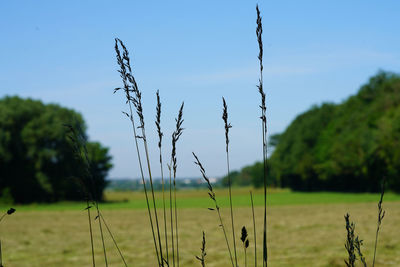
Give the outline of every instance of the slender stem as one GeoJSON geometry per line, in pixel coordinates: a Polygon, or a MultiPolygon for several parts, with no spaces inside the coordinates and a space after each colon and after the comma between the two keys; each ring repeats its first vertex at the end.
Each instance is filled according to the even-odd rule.
{"type": "Polygon", "coordinates": [[[201,249],[201,254],[200,256],[196,256],[196,259],[200,261],[201,262],[201,266],[204,267],[205,267],[205,263],[206,249],[205,247],[206,243],[205,234],[203,230],[202,246],[201,249]]]}
{"type": "Polygon", "coordinates": [[[162,257],[160,258],[158,250],[151,212],[148,196],[146,186],[146,182],[144,178],[143,168],[137,139],[141,138],[145,139],[145,135],[139,137],[136,133],[136,129],[133,117],[132,104],[136,107],[137,114],[141,122],[139,128],[143,128],[141,129],[144,130],[144,120],[142,111],[141,98],[141,94],[138,89],[137,84],[133,75],[132,74],[132,70],[130,64],[129,53],[122,41],[117,38],[115,40],[115,48],[118,65],[120,66],[119,72],[123,82],[123,88],[118,88],[114,89],[114,93],[122,89],[125,93],[126,97],[126,101],[129,105],[129,114],[125,114],[130,118],[133,130],[137,154],[138,158],[142,181],[144,189],[147,207],[153,238],[157,259],[159,266],[163,266],[163,261],[162,257]],[[121,52],[119,46],[123,47],[123,52],[121,57],[121,52]],[[131,97],[131,92],[135,94],[131,97]]]}
{"type": "Polygon", "coordinates": [[[256,235],[257,237],[256,230],[256,224],[255,219],[254,206],[252,192],[250,191],[251,202],[252,212],[253,221],[254,235],[254,254],[255,252],[254,261],[255,266],[257,266],[257,248],[256,235]]]}
{"type": "Polygon", "coordinates": [[[152,196],[154,212],[155,216],[156,225],[158,238],[160,253],[161,266],[164,266],[164,262],[162,250],[162,246],[160,232],[158,218],[156,204],[154,190],[152,178],[150,163],[148,149],[146,136],[144,127],[142,127],[142,134],[145,151],[146,158],[148,169],[150,184],[152,196]]]}
{"type": "MultiPolygon", "coordinates": [[[[233,267],[235,267],[230,247],[225,228],[220,212],[220,208],[217,203],[216,196],[211,183],[205,172],[205,170],[198,158],[194,152],[192,152],[193,155],[195,159],[195,164],[199,166],[200,170],[201,173],[204,179],[207,183],[207,184],[209,191],[208,193],[210,198],[214,201],[215,209],[217,211],[220,224],[218,225],[222,228],[230,258],[233,267]]],[[[214,209],[212,209],[210,210],[214,210],[214,209]]]]}
{"type": "Polygon", "coordinates": [[[172,250],[173,266],[175,266],[175,251],[174,240],[174,236],[173,217],[173,213],[172,194],[172,180],[171,165],[168,165],[169,169],[169,186],[170,210],[170,218],[171,234],[172,250]]]}
{"type": "Polygon", "coordinates": [[[167,220],[166,211],[165,192],[165,185],[163,171],[163,165],[161,149],[160,147],[160,165],[161,171],[162,187],[163,205],[164,223],[165,244],[166,246],[166,258],[168,264],[169,262],[169,254],[167,232],[167,220]]]}
{"type": "Polygon", "coordinates": [[[175,216],[175,220],[176,238],[176,245],[177,251],[176,249],[177,255],[177,266],[179,267],[179,246],[178,229],[178,224],[177,209],[176,192],[176,176],[174,172],[174,202],[175,216]]]}
{"type": "Polygon", "coordinates": [[[100,217],[100,212],[98,207],[98,203],[96,203],[97,218],[99,223],[99,226],[101,237],[103,249],[104,258],[106,267],[108,266],[108,263],[106,250],[104,238],[102,227],[102,225],[100,217]]]}
{"type": "MultiPolygon", "coordinates": [[[[170,170],[170,180],[171,178],[171,167],[173,170],[174,194],[174,199],[175,219],[176,241],[176,243],[177,266],[179,267],[179,245],[178,224],[177,208],[176,193],[176,173],[177,167],[176,148],[176,144],[182,134],[183,128],[181,127],[184,120],[183,119],[183,110],[184,104],[183,102],[179,110],[178,117],[174,120],[176,120],[176,130],[173,132],[172,137],[172,144],[171,161],[171,165],[169,166],[170,170]]],[[[171,217],[172,215],[172,210],[171,212],[171,217]]]]}
{"type": "Polygon", "coordinates": [[[162,192],[163,206],[164,224],[164,228],[166,252],[166,260],[167,266],[169,263],[169,258],[167,228],[166,204],[165,201],[165,184],[163,170],[162,148],[162,140],[163,134],[161,130],[161,103],[159,93],[157,89],[156,95],[157,101],[156,112],[157,114],[155,123],[157,128],[157,132],[159,137],[158,148],[159,146],[159,158],[161,174],[162,192]]]}
{"type": "Polygon", "coordinates": [[[233,242],[234,250],[235,262],[236,266],[238,266],[237,262],[236,243],[236,237],[234,228],[234,224],[233,207],[232,202],[231,183],[230,171],[229,156],[229,151],[227,146],[226,151],[226,157],[228,173],[229,192],[230,206],[232,232],[233,242]]]}
{"type": "Polygon", "coordinates": [[[115,246],[116,247],[121,258],[124,263],[125,266],[127,266],[127,264],[123,255],[113,235],[102,214],[100,214],[100,216],[109,234],[112,239],[115,246]]]}
{"type": "Polygon", "coordinates": [[[246,248],[244,248],[245,258],[245,267],[247,267],[247,252],[246,248]]]}
{"type": "Polygon", "coordinates": [[[233,267],[234,266],[235,266],[232,255],[230,247],[227,236],[226,232],[222,219],[220,212],[220,210],[219,205],[218,207],[216,200],[215,202],[216,208],[218,215],[220,223],[221,228],[222,228],[225,239],[227,246],[230,258],[233,267]]]}
{"type": "Polygon", "coordinates": [[[230,210],[231,223],[234,251],[235,265],[238,266],[237,260],[236,243],[236,237],[234,228],[234,224],[233,207],[232,202],[231,183],[232,185],[230,174],[229,153],[229,130],[232,126],[228,122],[228,116],[227,105],[225,100],[223,97],[223,113],[222,118],[225,124],[225,129],[226,149],[226,155],[228,183],[229,192],[230,210]]]}
{"type": "Polygon", "coordinates": [[[150,223],[155,247],[156,254],[158,262],[158,265],[161,266],[158,250],[157,243],[155,236],[154,228],[153,223],[148,196],[145,179],[144,180],[144,175],[143,170],[139,148],[137,139],[138,139],[136,132],[136,129],[132,113],[133,115],[131,104],[129,101],[130,117],[134,134],[134,138],[136,147],[139,164],[141,175],[145,196],[147,207],[149,218],[150,223]]]}
{"type": "Polygon", "coordinates": [[[266,141],[267,137],[267,126],[266,113],[265,94],[263,88],[263,53],[262,30],[262,21],[259,9],[257,4],[256,8],[257,14],[257,27],[256,31],[257,39],[259,47],[259,55],[258,55],[260,70],[260,76],[258,88],[261,96],[261,105],[260,105],[262,112],[261,118],[262,122],[262,131],[263,153],[263,173],[264,195],[264,210],[263,233],[263,266],[267,266],[268,255],[267,250],[267,216],[266,212],[267,196],[267,166],[266,162],[267,158],[267,145],[266,141]]]}
{"type": "Polygon", "coordinates": [[[374,267],[376,256],[377,245],[378,241],[378,237],[381,224],[383,219],[385,215],[385,211],[382,209],[382,205],[384,193],[385,181],[385,177],[382,182],[382,185],[380,199],[378,203],[378,216],[376,234],[375,238],[374,253],[373,262],[372,266],[374,267]]]}
{"type": "Polygon", "coordinates": [[[88,217],[89,229],[91,245],[92,261],[92,266],[95,267],[95,256],[94,247],[93,236],[93,232],[92,228],[91,219],[90,208],[91,208],[89,204],[89,200],[87,200],[87,208],[86,208],[88,213],[88,217]]]}

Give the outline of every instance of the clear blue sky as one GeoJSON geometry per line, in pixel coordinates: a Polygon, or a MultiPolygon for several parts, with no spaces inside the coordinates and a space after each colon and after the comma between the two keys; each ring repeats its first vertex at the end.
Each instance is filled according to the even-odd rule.
{"type": "MultiPolygon", "coordinates": [[[[4,1],[0,9],[0,96],[15,95],[39,99],[47,103],[54,102],[81,112],[87,122],[90,139],[99,141],[110,148],[114,165],[110,177],[138,177],[139,173],[129,123],[121,113],[126,107],[122,94],[112,95],[113,88],[121,86],[113,48],[115,36],[122,39],[130,50],[136,78],[143,93],[143,103],[153,162],[153,172],[158,176],[156,141],[154,122],[156,90],[160,90],[163,106],[162,126],[165,133],[164,157],[167,162],[170,157],[170,139],[175,117],[181,101],[185,101],[184,126],[185,130],[178,144],[178,176],[200,176],[190,153],[197,152],[210,176],[220,176],[226,174],[224,131],[221,116],[223,95],[228,103],[230,120],[233,126],[231,130],[231,169],[237,169],[261,159],[262,155],[259,113],[259,97],[256,86],[258,78],[257,46],[255,32],[255,1],[162,1],[4,1]]],[[[313,105],[328,101],[338,103],[356,92],[358,88],[380,69],[400,72],[399,1],[338,1],[259,1],[264,27],[265,70],[264,77],[268,111],[268,126],[270,134],[282,132],[296,116],[313,105]]]]}

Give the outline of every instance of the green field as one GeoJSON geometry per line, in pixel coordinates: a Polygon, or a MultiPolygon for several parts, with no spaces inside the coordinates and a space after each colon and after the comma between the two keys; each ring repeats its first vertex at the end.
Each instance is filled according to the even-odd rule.
{"type": "MultiPolygon", "coordinates": [[[[343,216],[348,211],[356,224],[356,232],[364,241],[364,253],[371,264],[376,224],[378,194],[306,193],[299,193],[282,190],[272,190],[268,196],[268,228],[270,256],[269,261],[271,266],[343,266],[346,255],[344,244],[346,234],[343,216]]],[[[61,203],[57,204],[16,206],[17,212],[7,217],[0,225],[4,266],[91,266],[90,244],[87,219],[83,203],[61,203]]],[[[207,266],[229,266],[229,257],[226,250],[222,232],[218,226],[217,215],[212,211],[206,209],[213,206],[205,190],[178,192],[180,248],[181,266],[200,266],[193,256],[200,254],[202,229],[206,232],[207,266]]],[[[101,204],[103,213],[128,261],[128,266],[156,266],[153,244],[143,194],[139,192],[114,193],[109,191],[106,196],[110,202],[101,204]]],[[[378,249],[377,266],[400,266],[400,236],[397,229],[400,224],[400,195],[387,193],[384,200],[385,217],[382,226],[378,249]]],[[[235,222],[238,235],[243,224],[249,229],[250,245],[248,253],[249,266],[253,266],[253,231],[248,189],[234,189],[235,222]]],[[[258,245],[258,255],[261,256],[262,204],[262,191],[256,191],[255,196],[258,245]]],[[[228,195],[226,190],[216,190],[217,199],[221,205],[225,223],[228,226],[228,195]]],[[[122,266],[111,240],[107,235],[106,242],[110,266],[122,266]]],[[[97,225],[95,225],[97,266],[103,266],[100,239],[97,225]]],[[[239,244],[238,249],[240,266],[244,266],[243,248],[239,244]]],[[[1,206],[5,211],[8,206],[1,206]]]]}
{"type": "MultiPolygon", "coordinates": [[[[274,189],[268,192],[268,206],[285,205],[329,204],[350,203],[358,203],[377,202],[379,199],[379,194],[365,193],[349,193],[319,192],[312,193],[296,192],[279,189],[274,189]]],[[[105,192],[106,203],[100,203],[101,209],[105,210],[128,209],[146,209],[146,202],[143,192],[105,192]]],[[[177,205],[181,208],[208,208],[214,204],[209,198],[206,190],[186,190],[177,192],[177,205]]],[[[56,211],[81,210],[86,207],[86,203],[74,202],[60,202],[53,204],[36,204],[16,206],[19,211],[56,211]]],[[[234,207],[248,207],[250,204],[250,195],[249,197],[250,188],[235,188],[233,201],[234,207]]],[[[229,200],[228,191],[224,189],[217,189],[216,192],[218,202],[221,207],[225,207],[229,206],[229,200]]],[[[263,206],[263,195],[260,189],[253,191],[254,206],[263,206]]],[[[400,201],[400,194],[385,193],[385,202],[392,201],[400,201]]],[[[162,206],[162,196],[160,192],[156,192],[157,206],[162,206]]],[[[0,208],[6,209],[9,206],[0,204],[0,208]]]]}

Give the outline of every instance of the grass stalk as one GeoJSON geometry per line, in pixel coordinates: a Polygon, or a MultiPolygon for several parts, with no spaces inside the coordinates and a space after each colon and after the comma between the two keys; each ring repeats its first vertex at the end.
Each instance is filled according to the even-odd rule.
{"type": "Polygon", "coordinates": [[[118,65],[120,66],[119,72],[123,82],[123,88],[115,88],[114,93],[122,89],[125,93],[126,99],[126,103],[128,103],[130,113],[123,113],[127,115],[131,122],[133,131],[135,144],[138,158],[140,171],[144,190],[148,213],[155,249],[157,260],[159,266],[163,266],[163,260],[159,253],[156,238],[150,206],[146,184],[144,177],[143,167],[138,143],[138,139],[146,137],[136,135],[136,129],[135,122],[133,116],[133,112],[132,105],[136,108],[138,117],[140,118],[141,124],[138,128],[144,129],[144,120],[142,111],[141,98],[141,94],[137,87],[136,82],[131,72],[130,60],[128,52],[122,41],[116,38],[115,41],[115,48],[118,65]],[[119,45],[123,48],[123,52],[122,56],[119,49],[119,45]],[[135,97],[131,96],[131,92],[135,94],[135,97]]]}
{"type": "Polygon", "coordinates": [[[90,211],[91,207],[89,203],[89,199],[87,199],[87,206],[86,208],[88,215],[89,230],[91,246],[92,262],[92,266],[95,267],[95,254],[94,250],[93,233],[91,219],[91,215],[90,211]]]}
{"type": "Polygon", "coordinates": [[[256,230],[255,214],[254,212],[254,205],[252,192],[250,191],[251,204],[252,212],[253,225],[254,231],[254,266],[257,266],[257,248],[256,235],[257,237],[256,230]]]}
{"type": "Polygon", "coordinates": [[[347,213],[344,218],[345,218],[347,235],[346,241],[345,243],[345,247],[348,253],[348,258],[347,262],[345,259],[345,263],[347,267],[354,267],[355,265],[356,258],[355,249],[355,224],[352,222],[350,222],[350,215],[347,213]]]}
{"type": "Polygon", "coordinates": [[[382,183],[380,199],[378,203],[378,213],[377,226],[375,238],[374,250],[374,254],[372,266],[374,267],[375,262],[376,258],[377,245],[378,241],[378,237],[380,229],[381,224],[383,219],[385,215],[385,211],[383,210],[382,205],[384,195],[385,183],[385,178],[382,183]]]}
{"type": "Polygon", "coordinates": [[[179,110],[178,117],[174,120],[176,120],[176,128],[173,134],[172,135],[172,147],[171,160],[173,172],[174,195],[174,201],[175,219],[175,223],[176,245],[176,252],[177,266],[179,267],[179,245],[178,224],[177,206],[176,193],[176,177],[177,165],[176,148],[176,144],[182,134],[183,130],[182,125],[183,121],[183,110],[184,104],[183,102],[179,110]]]}
{"type": "Polygon", "coordinates": [[[171,235],[172,253],[172,259],[173,267],[175,267],[175,254],[174,233],[173,214],[173,207],[172,200],[173,202],[172,193],[172,174],[171,165],[168,165],[169,173],[169,193],[170,211],[170,223],[171,235]]]}
{"type": "Polygon", "coordinates": [[[202,241],[201,254],[200,256],[196,256],[196,259],[200,261],[202,267],[205,267],[205,261],[206,251],[205,246],[206,244],[205,233],[203,230],[202,235],[202,241]]]}
{"type": "Polygon", "coordinates": [[[166,263],[169,264],[169,250],[168,246],[167,227],[166,205],[165,198],[165,185],[163,169],[162,147],[162,140],[163,134],[161,130],[161,103],[159,94],[158,90],[156,94],[157,99],[156,116],[156,120],[155,122],[159,139],[158,145],[159,149],[159,158],[161,175],[162,189],[163,214],[164,226],[165,243],[166,259],[166,263]]]}
{"type": "Polygon", "coordinates": [[[211,183],[209,179],[206,174],[205,170],[198,158],[194,152],[192,152],[193,155],[195,159],[195,164],[198,165],[203,178],[206,182],[208,187],[209,192],[208,193],[209,196],[212,200],[214,202],[215,208],[210,208],[208,209],[213,211],[216,210],[218,215],[219,223],[219,227],[220,226],[223,232],[225,239],[225,241],[231,262],[231,263],[233,267],[235,266],[231,250],[227,236],[225,227],[222,218],[220,210],[220,208],[216,199],[216,196],[211,183]]]}
{"type": "MultiPolygon", "coordinates": [[[[108,266],[108,262],[106,249],[103,230],[102,227],[101,220],[99,219],[100,215],[99,205],[98,201],[101,196],[97,196],[95,188],[94,179],[91,170],[91,162],[87,148],[86,143],[86,138],[83,134],[82,130],[79,126],[77,123],[77,130],[71,125],[64,125],[69,131],[67,136],[71,141],[74,150],[77,157],[83,160],[83,165],[85,173],[86,183],[81,176],[79,181],[82,186],[82,188],[85,192],[87,201],[92,202],[96,209],[97,214],[95,220],[98,219],[99,224],[99,228],[102,242],[105,265],[108,266]]],[[[92,265],[93,263],[93,254],[92,256],[92,265]]],[[[92,230],[90,225],[89,231],[92,230]]],[[[87,205],[87,209],[89,209],[89,205],[87,205]]]]}
{"type": "Polygon", "coordinates": [[[243,244],[243,246],[245,257],[245,267],[247,267],[247,248],[249,247],[249,243],[247,230],[245,226],[243,226],[241,232],[241,238],[240,238],[243,244]]]}
{"type": "Polygon", "coordinates": [[[261,103],[260,108],[261,108],[262,132],[263,154],[263,177],[264,199],[264,207],[263,230],[263,266],[267,266],[268,260],[267,237],[267,216],[266,212],[267,198],[267,166],[266,162],[267,158],[267,126],[266,111],[265,94],[263,88],[263,53],[262,30],[262,19],[260,15],[258,4],[256,7],[257,15],[257,21],[256,19],[257,26],[256,31],[257,39],[259,47],[259,55],[258,55],[260,70],[260,75],[258,89],[261,96],[261,103]]]}
{"type": "Polygon", "coordinates": [[[103,253],[106,267],[108,266],[108,261],[106,249],[104,237],[102,226],[101,220],[100,217],[100,213],[97,201],[95,204],[96,208],[97,215],[95,219],[95,220],[98,219],[99,225],[100,234],[103,248],[103,253]]]}
{"type": "Polygon", "coordinates": [[[164,266],[164,260],[162,251],[163,251],[162,247],[160,231],[159,226],[157,211],[155,196],[153,183],[151,169],[149,155],[147,142],[144,125],[144,120],[141,127],[142,131],[142,137],[145,150],[146,159],[147,163],[150,184],[152,197],[154,213],[155,215],[156,227],[157,231],[158,241],[160,253],[161,266],[164,266]]]}
{"type": "Polygon", "coordinates": [[[121,250],[120,249],[117,243],[115,238],[110,229],[104,218],[104,217],[100,212],[100,217],[104,224],[111,238],[112,239],[115,246],[120,256],[120,257],[124,263],[125,266],[127,267],[127,264],[121,250]]]}
{"type": "Polygon", "coordinates": [[[176,244],[176,253],[177,267],[179,267],[179,242],[178,225],[177,207],[176,194],[176,178],[175,176],[173,180],[174,190],[174,210],[175,222],[175,226],[176,244]]]}
{"type": "Polygon", "coordinates": [[[226,151],[226,155],[228,183],[229,192],[230,210],[231,223],[232,233],[234,252],[235,266],[238,266],[237,262],[236,241],[236,237],[234,227],[234,222],[233,207],[232,202],[231,183],[232,183],[230,175],[229,153],[229,129],[233,127],[231,125],[228,121],[228,116],[227,105],[225,100],[223,96],[223,113],[222,118],[224,122],[225,131],[226,151]]]}
{"type": "Polygon", "coordinates": [[[361,247],[363,244],[363,240],[360,240],[357,236],[354,242],[354,245],[360,260],[362,263],[364,267],[367,267],[366,261],[364,256],[363,255],[361,251],[361,247]]]}

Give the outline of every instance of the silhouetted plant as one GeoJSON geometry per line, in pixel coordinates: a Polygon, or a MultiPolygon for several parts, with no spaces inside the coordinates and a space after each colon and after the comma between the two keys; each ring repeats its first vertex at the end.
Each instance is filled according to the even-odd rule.
{"type": "Polygon", "coordinates": [[[205,267],[205,256],[207,255],[206,252],[205,247],[206,243],[205,234],[203,230],[202,245],[201,250],[201,254],[200,256],[196,256],[196,260],[197,258],[201,263],[202,267],[205,267]]]}
{"type": "Polygon", "coordinates": [[[263,236],[263,266],[267,266],[268,255],[267,250],[267,216],[266,212],[267,192],[267,169],[266,171],[267,166],[266,162],[267,158],[267,130],[266,107],[266,96],[263,87],[263,56],[262,27],[262,20],[259,9],[257,4],[256,8],[257,14],[257,21],[256,19],[257,27],[256,32],[259,49],[259,55],[258,55],[260,70],[260,76],[259,81],[258,88],[261,98],[261,103],[260,107],[262,112],[260,118],[262,121],[262,133],[263,155],[263,173],[264,203],[264,213],[263,236]]]}
{"type": "Polygon", "coordinates": [[[249,247],[249,243],[247,229],[243,225],[241,232],[241,238],[240,238],[243,244],[244,251],[245,255],[245,267],[247,267],[247,248],[249,247]]]}
{"type": "Polygon", "coordinates": [[[166,208],[165,197],[165,188],[164,175],[163,168],[162,147],[162,140],[163,134],[161,130],[161,103],[159,93],[157,90],[156,95],[157,100],[156,113],[156,119],[155,123],[157,128],[158,137],[159,137],[158,143],[159,153],[159,158],[161,175],[162,191],[162,195],[164,222],[164,227],[165,243],[166,249],[165,247],[166,255],[166,262],[169,263],[169,251],[168,247],[167,226],[166,208]]]}
{"type": "Polygon", "coordinates": [[[354,267],[356,259],[355,248],[355,244],[354,246],[355,240],[355,232],[354,234],[355,228],[355,224],[352,222],[350,222],[350,215],[347,213],[344,218],[345,218],[346,226],[347,236],[345,244],[345,247],[348,254],[348,259],[347,261],[345,260],[346,265],[349,267],[354,267]]]}
{"type": "Polygon", "coordinates": [[[257,246],[256,235],[257,237],[256,230],[256,223],[255,218],[254,205],[252,192],[250,191],[251,204],[252,212],[253,225],[254,239],[254,266],[257,266],[257,246]]]}
{"type": "Polygon", "coordinates": [[[69,130],[67,135],[71,142],[71,145],[77,158],[79,159],[78,162],[83,162],[84,173],[85,177],[78,177],[78,181],[81,185],[83,191],[85,195],[86,203],[87,207],[86,208],[88,215],[89,231],[91,244],[92,262],[92,266],[95,266],[95,253],[94,248],[93,235],[91,213],[90,211],[93,206],[96,208],[96,216],[94,220],[98,220],[101,238],[103,249],[104,258],[106,266],[108,266],[108,261],[103,229],[102,221],[106,227],[109,234],[112,239],[115,246],[125,266],[127,266],[126,262],[122,253],[112,233],[103,216],[100,211],[98,199],[101,199],[96,194],[94,178],[91,169],[91,161],[89,157],[88,152],[86,145],[86,139],[81,129],[76,129],[71,125],[64,125],[69,130]]]}
{"type": "Polygon", "coordinates": [[[225,228],[221,215],[220,210],[220,208],[216,199],[216,196],[211,183],[209,179],[206,174],[205,170],[202,165],[198,158],[194,152],[192,152],[193,155],[195,159],[195,163],[199,168],[203,178],[206,181],[208,189],[208,194],[212,201],[214,202],[215,208],[207,208],[212,211],[216,210],[217,212],[220,224],[219,225],[223,231],[224,236],[230,258],[233,267],[234,265],[235,267],[230,247],[225,228]]]}
{"type": "Polygon", "coordinates": [[[385,215],[385,211],[383,210],[382,205],[384,195],[385,185],[385,177],[382,182],[381,192],[380,199],[378,203],[378,213],[377,226],[375,238],[374,253],[373,262],[372,266],[374,267],[376,256],[377,245],[378,241],[378,237],[381,224],[383,219],[385,215]]]}
{"type": "Polygon", "coordinates": [[[176,177],[177,165],[176,148],[176,144],[180,137],[183,131],[182,125],[183,121],[183,110],[184,104],[183,102],[179,110],[178,117],[174,120],[176,120],[176,129],[174,133],[172,135],[172,156],[171,154],[172,162],[173,173],[174,193],[174,197],[175,219],[176,239],[177,255],[177,266],[179,267],[179,245],[178,224],[177,210],[176,189],[176,177]]]}
{"type": "Polygon", "coordinates": [[[223,111],[222,118],[224,122],[225,133],[226,151],[227,172],[228,182],[229,193],[230,209],[231,224],[232,232],[233,243],[234,251],[235,265],[238,266],[237,262],[236,243],[236,238],[234,228],[234,224],[233,207],[232,203],[231,182],[230,172],[229,155],[229,129],[233,127],[231,125],[228,121],[228,114],[227,105],[225,100],[223,96],[223,111]]]}
{"type": "Polygon", "coordinates": [[[158,223],[158,219],[155,202],[154,191],[149,160],[146,137],[145,132],[143,111],[141,99],[141,93],[138,88],[136,81],[132,73],[130,62],[129,53],[122,41],[117,38],[115,40],[115,48],[117,60],[120,70],[118,70],[123,83],[123,88],[114,88],[114,93],[120,90],[125,91],[126,102],[129,108],[129,114],[124,112],[125,115],[130,119],[132,126],[141,175],[147,205],[148,215],[150,222],[158,265],[163,267],[164,263],[162,255],[162,247],[158,223]],[[158,241],[158,245],[157,243],[150,206],[143,169],[141,157],[139,149],[138,139],[142,139],[144,145],[149,174],[150,184],[152,193],[154,212],[158,241]],[[136,108],[136,113],[139,119],[140,124],[136,127],[133,115],[133,110],[132,106],[136,108]],[[137,135],[136,128],[143,130],[142,131],[142,135],[137,135]],[[118,46],[121,46],[123,51],[122,56],[118,46]]]}

